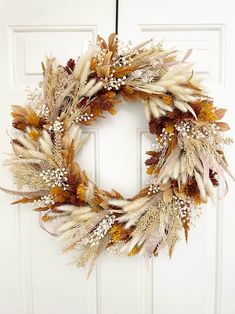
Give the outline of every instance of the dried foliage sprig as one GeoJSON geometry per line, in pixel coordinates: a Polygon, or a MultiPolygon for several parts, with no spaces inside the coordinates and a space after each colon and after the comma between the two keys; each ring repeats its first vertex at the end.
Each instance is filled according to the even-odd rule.
{"type": "Polygon", "coordinates": [[[64,244],[64,252],[75,250],[74,264],[78,266],[89,264],[91,270],[97,258],[106,248],[110,253],[131,256],[137,254],[148,256],[157,255],[163,246],[167,246],[170,257],[182,230],[187,241],[189,229],[200,212],[200,205],[215,197],[215,188],[219,185],[218,176],[224,179],[224,172],[230,173],[223,151],[224,144],[229,144],[233,141],[220,133],[229,130],[228,124],[219,121],[224,117],[225,109],[216,109],[211,98],[204,93],[201,81],[194,73],[191,64],[185,61],[192,50],[189,50],[181,61],[178,57],[178,51],[163,49],[162,44],[154,45],[147,42],[135,47],[120,43],[115,34],[111,34],[107,42],[98,36],[97,41],[84,56],[80,57],[77,61],[70,59],[66,66],[57,65],[54,58],[48,59],[43,65],[43,80],[36,91],[28,91],[28,104],[24,106],[12,106],[13,126],[17,131],[12,140],[14,157],[7,161],[20,190],[27,187],[30,192],[4,191],[23,196],[17,203],[34,203],[36,211],[43,212],[42,223],[48,224],[56,222],[55,232],[64,244]],[[146,160],[147,172],[151,178],[150,183],[134,197],[126,199],[116,191],[109,192],[100,189],[79,166],[75,158],[87,139],[82,133],[81,127],[92,124],[107,111],[115,115],[118,94],[128,101],[142,101],[150,132],[155,138],[152,151],[146,152],[150,157],[146,160]]]}

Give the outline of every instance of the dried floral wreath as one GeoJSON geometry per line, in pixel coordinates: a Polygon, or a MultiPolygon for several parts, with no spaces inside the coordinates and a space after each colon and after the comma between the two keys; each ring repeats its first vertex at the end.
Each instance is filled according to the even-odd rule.
{"type": "Polygon", "coordinates": [[[215,195],[214,188],[219,185],[218,175],[224,179],[224,171],[230,174],[222,148],[224,144],[229,144],[233,141],[220,133],[229,129],[227,123],[217,121],[224,117],[225,109],[216,109],[211,98],[204,94],[200,81],[192,71],[192,65],[186,62],[191,50],[180,60],[178,50],[164,50],[161,44],[155,45],[146,42],[136,47],[120,43],[115,34],[111,34],[107,43],[98,35],[97,43],[92,45],[87,53],[76,61],[70,59],[65,67],[56,64],[54,58],[48,59],[43,65],[43,79],[38,89],[28,92],[28,106],[13,106],[13,126],[16,130],[12,140],[14,155],[7,163],[14,175],[19,191],[2,190],[23,197],[14,203],[33,203],[36,211],[40,212],[40,225],[52,234],[61,238],[64,243],[64,252],[75,250],[74,265],[81,266],[88,264],[90,270],[101,252],[107,249],[111,254],[128,255],[143,254],[149,257],[157,254],[163,246],[167,246],[170,257],[182,229],[187,241],[189,228],[200,213],[200,205],[215,195]],[[119,95],[128,101],[142,101],[150,132],[154,137],[153,150],[146,152],[150,157],[146,160],[147,172],[151,177],[150,183],[135,196],[128,200],[114,190],[108,192],[99,188],[80,167],[75,158],[87,139],[81,132],[81,126],[90,125],[107,111],[115,115],[119,95]],[[26,186],[30,191],[25,191],[26,186]]]}

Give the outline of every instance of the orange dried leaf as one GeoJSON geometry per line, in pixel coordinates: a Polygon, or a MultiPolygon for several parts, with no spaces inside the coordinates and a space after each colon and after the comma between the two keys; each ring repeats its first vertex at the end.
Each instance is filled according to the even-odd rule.
{"type": "Polygon", "coordinates": [[[142,246],[143,245],[139,246],[135,246],[129,253],[128,256],[133,256],[137,254],[140,250],[142,246]]]}
{"type": "Polygon", "coordinates": [[[32,202],[37,199],[39,199],[39,197],[35,198],[31,198],[25,197],[12,203],[12,205],[18,204],[21,203],[25,204],[28,203],[32,202]]]}
{"type": "Polygon", "coordinates": [[[165,128],[168,133],[173,133],[174,131],[174,124],[167,124],[165,128]]]}
{"type": "Polygon", "coordinates": [[[115,115],[117,112],[114,106],[113,106],[109,108],[108,111],[110,113],[113,115],[115,115]]]}
{"type": "Polygon", "coordinates": [[[38,140],[40,136],[40,132],[38,130],[34,129],[33,129],[28,132],[28,136],[34,141],[37,141],[38,140]]]}
{"type": "Polygon", "coordinates": [[[217,120],[217,117],[214,111],[214,108],[213,103],[208,101],[205,101],[201,103],[202,106],[199,114],[198,117],[199,120],[207,121],[209,122],[213,122],[217,120]]]}
{"type": "Polygon", "coordinates": [[[50,220],[54,219],[46,214],[44,215],[43,215],[41,219],[42,219],[43,222],[52,221],[50,220]]]}
{"type": "Polygon", "coordinates": [[[69,192],[64,190],[60,187],[55,187],[50,190],[50,194],[54,197],[56,203],[62,203],[69,199],[70,195],[69,192]]]}
{"type": "Polygon", "coordinates": [[[120,77],[126,76],[134,72],[137,67],[135,66],[130,66],[126,67],[124,66],[120,66],[121,67],[117,67],[115,70],[114,76],[117,78],[122,78],[120,77]]]}
{"type": "Polygon", "coordinates": [[[161,96],[163,97],[161,98],[163,102],[167,105],[172,105],[173,103],[173,101],[172,96],[166,95],[165,96],[161,96]]]}
{"type": "Polygon", "coordinates": [[[37,208],[36,208],[33,210],[39,212],[46,211],[50,208],[46,207],[39,207],[37,208]]]}
{"type": "Polygon", "coordinates": [[[111,241],[114,243],[118,242],[123,240],[129,236],[129,230],[124,228],[123,225],[119,224],[114,224],[112,228],[109,231],[110,236],[111,234],[111,241]]]}
{"type": "Polygon", "coordinates": [[[39,124],[40,120],[38,116],[37,116],[35,112],[33,112],[31,113],[26,116],[26,123],[33,126],[37,127],[39,124]]]}
{"type": "Polygon", "coordinates": [[[86,188],[84,184],[79,184],[77,188],[76,194],[78,199],[83,200],[81,201],[85,201],[86,197],[86,188]]]}
{"type": "Polygon", "coordinates": [[[92,58],[90,66],[90,68],[92,71],[96,70],[97,65],[97,61],[96,58],[92,58]]]}
{"type": "Polygon", "coordinates": [[[131,86],[127,85],[125,85],[121,88],[120,92],[123,98],[128,101],[135,101],[139,99],[140,98],[140,94],[134,90],[131,86]]]}
{"type": "Polygon", "coordinates": [[[112,189],[111,192],[111,196],[116,199],[124,199],[122,195],[114,189],[112,189]]]}
{"type": "Polygon", "coordinates": [[[65,157],[66,163],[68,166],[71,165],[74,160],[74,139],[73,139],[69,147],[68,146],[68,151],[67,149],[65,157]]]}
{"type": "Polygon", "coordinates": [[[194,199],[194,203],[197,205],[199,205],[203,203],[202,199],[201,199],[200,195],[197,195],[194,199]]]}
{"type": "Polygon", "coordinates": [[[154,173],[155,167],[156,166],[149,166],[146,171],[146,172],[148,175],[152,175],[154,173]]]}

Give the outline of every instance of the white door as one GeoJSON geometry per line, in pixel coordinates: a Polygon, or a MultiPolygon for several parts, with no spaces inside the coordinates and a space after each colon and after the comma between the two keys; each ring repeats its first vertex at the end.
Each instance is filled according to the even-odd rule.
{"type": "MultiPolygon", "coordinates": [[[[198,221],[197,227],[191,230],[189,237],[189,242],[186,246],[183,240],[175,251],[170,262],[163,253],[157,260],[152,261],[150,278],[148,284],[148,294],[140,293],[146,297],[139,300],[139,308],[142,304],[144,313],[171,314],[231,314],[235,313],[235,290],[234,286],[235,276],[235,244],[234,240],[235,232],[234,223],[235,219],[234,200],[234,183],[229,179],[229,192],[223,201],[219,201],[215,204],[209,204],[203,208],[201,217],[198,221]]],[[[229,136],[234,137],[235,133],[234,123],[235,111],[234,81],[235,61],[234,55],[235,51],[235,23],[233,14],[235,7],[234,1],[227,0],[223,1],[199,0],[194,2],[185,0],[173,1],[168,0],[160,1],[148,0],[144,1],[120,0],[120,23],[119,32],[123,41],[131,38],[135,41],[139,41],[153,38],[157,41],[165,40],[165,45],[183,50],[193,47],[194,51],[190,59],[195,65],[195,70],[205,76],[207,86],[219,107],[226,107],[229,111],[225,117],[232,128],[229,136]]],[[[234,174],[234,155],[235,149],[234,145],[225,149],[230,166],[234,174]]],[[[144,284],[139,285],[144,289],[144,284]]]]}
{"type": "MultiPolygon", "coordinates": [[[[115,2],[108,0],[95,1],[69,0],[65,1],[51,0],[28,1],[24,0],[0,0],[0,101],[1,105],[0,122],[0,160],[2,165],[4,159],[9,157],[3,153],[10,153],[9,136],[11,123],[10,118],[11,104],[22,104],[26,102],[25,95],[25,88],[29,85],[34,86],[40,79],[41,68],[40,64],[47,54],[58,57],[58,61],[64,63],[70,58],[75,58],[87,49],[90,40],[95,40],[98,32],[107,37],[115,28],[115,2]]],[[[13,197],[1,193],[0,246],[0,314],[44,314],[55,313],[59,314],[96,313],[98,288],[95,275],[88,282],[84,271],[69,265],[71,259],[60,254],[58,243],[38,227],[37,217],[30,207],[9,206],[13,197]]],[[[7,170],[1,166],[0,175],[0,185],[12,188],[12,179],[7,170]]],[[[95,163],[94,153],[90,162],[90,166],[95,163]]],[[[88,148],[98,144],[98,137],[96,143],[92,142],[88,148]]],[[[93,133],[97,135],[97,128],[93,133]]],[[[98,164],[94,165],[98,169],[98,164]]]]}
{"type": "MultiPolygon", "coordinates": [[[[234,184],[229,180],[230,190],[224,201],[206,206],[195,228],[191,230],[188,245],[183,241],[178,244],[170,261],[165,251],[147,265],[145,260],[139,257],[119,258],[105,255],[100,260],[90,279],[86,280],[86,272],[69,265],[70,257],[59,254],[59,244],[49,235],[41,230],[37,223],[37,214],[31,211],[31,207],[9,206],[12,198],[1,193],[0,246],[1,253],[0,272],[0,314],[47,314],[51,313],[108,314],[235,314],[234,288],[235,272],[235,251],[233,223],[235,219],[233,192],[234,184]]],[[[2,152],[10,152],[9,138],[7,134],[10,130],[10,103],[25,103],[25,86],[30,85],[34,86],[40,79],[40,62],[47,53],[58,57],[60,63],[71,57],[75,58],[87,48],[89,40],[94,39],[97,32],[105,37],[114,30],[115,4],[113,0],[92,1],[70,0],[65,2],[55,1],[1,1],[0,38],[0,101],[1,105],[0,122],[0,162],[8,157],[2,152]]],[[[194,3],[188,1],[120,0],[119,15],[119,31],[121,40],[138,42],[152,37],[157,40],[165,39],[166,45],[181,49],[196,48],[190,60],[196,61],[195,70],[205,75],[208,85],[217,99],[218,105],[228,109],[227,121],[233,126],[233,118],[235,111],[232,83],[233,78],[235,47],[233,43],[235,32],[235,25],[232,14],[232,1],[226,0],[217,4],[211,0],[206,1],[200,0],[194,3]]],[[[84,131],[91,134],[89,142],[79,157],[81,163],[102,187],[108,189],[115,188],[125,196],[130,196],[136,193],[146,180],[144,162],[146,150],[150,144],[146,138],[147,128],[141,105],[137,103],[127,104],[123,103],[118,106],[118,116],[108,116],[84,131]]],[[[12,188],[12,179],[5,168],[1,168],[0,184],[12,188]]],[[[235,148],[231,147],[227,152],[229,162],[234,169],[232,158],[235,148]]]]}

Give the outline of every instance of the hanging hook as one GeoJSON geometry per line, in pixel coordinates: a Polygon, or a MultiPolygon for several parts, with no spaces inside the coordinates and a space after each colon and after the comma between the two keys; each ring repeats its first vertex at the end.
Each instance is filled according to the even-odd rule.
{"type": "Polygon", "coordinates": [[[115,32],[118,36],[118,26],[119,12],[119,0],[116,0],[116,9],[115,13],[116,11],[115,22],[115,32]]]}

